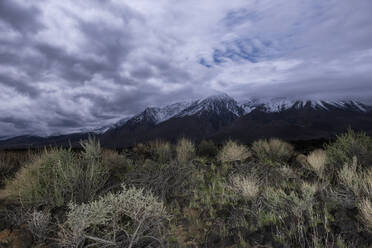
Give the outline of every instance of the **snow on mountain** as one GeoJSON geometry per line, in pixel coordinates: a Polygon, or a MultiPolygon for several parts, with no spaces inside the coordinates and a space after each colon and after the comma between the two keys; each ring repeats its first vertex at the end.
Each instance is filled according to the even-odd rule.
{"type": "Polygon", "coordinates": [[[284,111],[290,109],[296,109],[298,110],[306,108],[317,110],[329,111],[333,109],[346,110],[361,112],[367,112],[369,108],[365,105],[359,102],[355,101],[333,101],[325,100],[303,99],[279,98],[262,98],[260,99],[250,99],[240,104],[240,106],[244,109],[244,113],[247,114],[251,112],[256,109],[259,109],[265,112],[277,112],[284,111]]]}
{"type": "Polygon", "coordinates": [[[149,107],[140,113],[131,118],[124,118],[110,127],[107,126],[95,131],[97,133],[102,133],[108,130],[108,129],[120,127],[127,123],[134,125],[141,123],[159,124],[174,117],[181,117],[197,115],[201,115],[206,113],[220,115],[227,114],[231,116],[240,117],[250,113],[255,109],[266,112],[278,112],[293,109],[301,110],[302,109],[310,109],[328,111],[337,109],[364,112],[369,111],[371,108],[357,101],[336,101],[305,99],[281,98],[252,98],[239,103],[227,94],[219,94],[193,101],[176,103],[162,107],[149,107]]]}
{"type": "Polygon", "coordinates": [[[187,108],[186,108],[176,116],[180,117],[196,115],[200,115],[207,112],[216,114],[218,115],[224,113],[231,113],[237,117],[241,116],[244,111],[238,104],[235,100],[226,94],[220,94],[216,95],[212,95],[204,99],[198,100],[193,103],[187,108]]]}
{"type": "Polygon", "coordinates": [[[132,119],[128,120],[132,123],[138,123],[144,121],[149,121],[155,124],[158,124],[167,120],[173,117],[192,104],[191,102],[178,102],[180,103],[176,103],[162,107],[164,108],[150,107],[146,108],[143,112],[135,116],[132,119]]]}

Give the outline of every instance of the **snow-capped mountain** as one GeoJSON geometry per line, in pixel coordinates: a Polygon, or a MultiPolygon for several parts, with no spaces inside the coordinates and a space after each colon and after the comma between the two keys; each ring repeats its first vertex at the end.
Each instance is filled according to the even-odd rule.
{"type": "Polygon", "coordinates": [[[194,102],[188,107],[184,109],[178,114],[175,116],[180,117],[196,115],[201,115],[207,113],[213,113],[218,115],[224,113],[230,113],[238,117],[243,114],[243,110],[238,104],[236,100],[226,94],[220,94],[214,95],[208,97],[204,99],[198,100],[194,102]]]}
{"type": "Polygon", "coordinates": [[[132,118],[125,122],[122,122],[122,124],[130,123],[132,125],[143,123],[153,124],[155,125],[165,121],[175,116],[181,112],[183,110],[189,107],[192,103],[193,102],[178,102],[180,103],[176,103],[169,105],[168,105],[162,108],[154,107],[149,107],[145,109],[142,113],[138,114],[132,118]]]}
{"type": "Polygon", "coordinates": [[[248,114],[256,109],[265,112],[279,112],[289,110],[302,110],[300,109],[317,110],[329,111],[336,110],[352,111],[361,112],[365,112],[369,111],[370,107],[364,104],[357,101],[350,100],[346,101],[345,100],[337,101],[324,100],[302,99],[278,98],[267,99],[251,99],[240,104],[240,105],[244,110],[244,114],[248,114]]]}
{"type": "Polygon", "coordinates": [[[193,101],[175,103],[161,108],[157,107],[149,107],[140,113],[131,118],[126,118],[121,120],[110,127],[110,129],[120,127],[128,123],[132,125],[147,123],[147,124],[156,125],[166,121],[172,118],[180,118],[188,116],[212,115],[228,115],[234,119],[248,114],[255,110],[269,113],[278,112],[289,110],[300,110],[304,109],[311,110],[316,110],[329,111],[338,110],[364,112],[370,111],[371,107],[357,101],[336,101],[324,100],[302,99],[280,98],[273,98],[249,99],[239,103],[227,94],[217,94],[206,98],[193,101]]]}
{"type": "Polygon", "coordinates": [[[372,107],[355,100],[303,99],[285,98],[247,98],[247,100],[238,102],[227,94],[219,94],[200,99],[187,102],[176,103],[162,107],[148,107],[142,112],[130,118],[124,118],[114,124],[95,129],[85,129],[78,133],[49,137],[22,137],[14,139],[4,140],[0,139],[0,147],[27,147],[31,144],[35,147],[49,144],[56,145],[64,145],[72,143],[78,146],[80,140],[85,138],[93,133],[98,136],[104,146],[119,147],[130,146],[137,143],[158,139],[164,139],[175,141],[180,137],[187,137],[195,140],[212,139],[219,142],[223,142],[228,138],[240,140],[247,143],[260,138],[276,137],[290,140],[327,138],[345,131],[349,127],[358,130],[362,130],[372,135],[372,107]]]}

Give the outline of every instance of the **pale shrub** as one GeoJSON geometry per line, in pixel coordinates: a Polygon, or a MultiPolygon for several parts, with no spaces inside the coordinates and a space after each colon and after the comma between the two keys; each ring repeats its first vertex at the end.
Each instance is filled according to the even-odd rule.
{"type": "Polygon", "coordinates": [[[367,196],[372,198],[372,168],[368,170],[368,171],[363,174],[362,183],[363,193],[367,196]]]}
{"type": "Polygon", "coordinates": [[[323,179],[324,177],[324,173],[325,167],[327,160],[327,153],[323,150],[319,149],[312,152],[307,156],[307,160],[312,169],[317,175],[319,178],[323,179]]]}
{"type": "Polygon", "coordinates": [[[351,164],[345,163],[341,170],[337,173],[338,184],[333,188],[329,190],[329,197],[337,203],[342,206],[346,208],[351,208],[355,207],[356,203],[363,195],[363,190],[366,190],[366,186],[365,181],[362,174],[357,171],[358,163],[355,155],[351,164]]]}
{"type": "Polygon", "coordinates": [[[155,141],[151,143],[151,148],[154,155],[159,162],[164,163],[172,159],[172,152],[171,145],[169,142],[165,142],[158,140],[155,141]]]}
{"type": "Polygon", "coordinates": [[[193,142],[185,138],[183,138],[179,140],[176,146],[176,157],[178,162],[181,163],[185,163],[193,159],[195,155],[195,147],[193,143],[193,142]]]}
{"type": "Polygon", "coordinates": [[[363,199],[358,205],[359,210],[361,215],[361,218],[363,222],[368,229],[372,231],[372,202],[369,200],[367,199],[363,199]]]}
{"type": "Polygon", "coordinates": [[[355,196],[358,196],[359,194],[362,181],[358,174],[357,169],[357,160],[355,156],[352,163],[350,164],[345,164],[342,169],[339,173],[338,175],[341,186],[342,185],[353,192],[355,196]]]}
{"type": "Polygon", "coordinates": [[[248,148],[233,141],[229,140],[223,147],[221,151],[219,152],[218,156],[218,160],[222,162],[245,161],[243,160],[245,160],[251,156],[251,154],[248,148]]]}
{"type": "Polygon", "coordinates": [[[45,211],[40,211],[34,210],[29,216],[27,223],[28,227],[28,228],[35,238],[42,241],[46,239],[49,231],[49,226],[51,222],[51,217],[49,212],[45,211]]]}
{"type": "Polygon", "coordinates": [[[68,205],[70,209],[67,215],[67,220],[60,235],[61,239],[61,245],[66,247],[77,246],[87,240],[95,241],[99,244],[109,244],[120,247],[132,247],[128,245],[140,241],[144,233],[148,236],[154,236],[158,241],[159,235],[158,231],[163,222],[170,219],[163,202],[159,200],[151,193],[143,189],[132,187],[129,188],[123,185],[122,191],[116,194],[110,193],[96,201],[80,205],[72,204],[68,205]],[[121,237],[121,241],[117,241],[121,232],[126,234],[121,237]]]}
{"type": "Polygon", "coordinates": [[[285,163],[289,161],[289,160],[293,154],[294,149],[292,145],[279,139],[275,139],[263,140],[255,141],[252,145],[252,149],[254,153],[259,161],[260,162],[270,164],[285,163]]]}
{"type": "Polygon", "coordinates": [[[244,177],[240,175],[235,175],[230,179],[231,189],[235,192],[240,194],[244,197],[248,199],[253,199],[258,195],[259,191],[259,182],[254,176],[244,177]]]}

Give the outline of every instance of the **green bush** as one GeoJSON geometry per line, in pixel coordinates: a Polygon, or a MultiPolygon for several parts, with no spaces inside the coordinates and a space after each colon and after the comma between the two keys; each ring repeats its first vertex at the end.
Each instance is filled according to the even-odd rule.
{"type": "Polygon", "coordinates": [[[156,140],[150,144],[152,151],[153,154],[156,160],[161,163],[165,163],[171,160],[172,158],[172,148],[170,143],[169,142],[165,142],[158,140],[156,140]]]}
{"type": "Polygon", "coordinates": [[[245,160],[251,156],[251,154],[248,148],[233,141],[229,140],[223,147],[221,151],[219,153],[217,157],[218,160],[222,162],[245,161],[243,160],[245,160]]]}
{"type": "Polygon", "coordinates": [[[328,156],[328,160],[332,170],[336,169],[337,170],[341,169],[345,163],[350,164],[353,162],[353,157],[356,157],[360,166],[363,167],[367,167],[372,165],[372,138],[368,136],[364,133],[357,133],[352,130],[348,130],[348,132],[344,134],[337,136],[336,141],[330,144],[326,145],[326,151],[328,156]]]}
{"type": "Polygon", "coordinates": [[[287,163],[293,154],[294,153],[294,149],[292,145],[279,139],[271,139],[267,140],[263,140],[255,141],[252,145],[252,150],[260,163],[265,163],[273,165],[277,164],[286,163],[287,163]]]}
{"type": "Polygon", "coordinates": [[[218,151],[218,149],[217,147],[212,140],[202,140],[199,145],[198,148],[198,155],[204,157],[212,158],[217,155],[218,151]]]}
{"type": "Polygon", "coordinates": [[[18,197],[21,202],[25,204],[36,205],[46,205],[52,208],[63,206],[71,201],[79,203],[87,202],[95,198],[107,181],[107,170],[102,163],[102,151],[99,143],[90,138],[87,142],[82,142],[83,150],[82,155],[79,157],[70,150],[62,149],[53,149],[45,152],[41,155],[31,164],[21,169],[14,179],[8,183],[8,189],[13,196],[18,197]]]}
{"type": "Polygon", "coordinates": [[[195,147],[193,143],[193,142],[185,138],[183,138],[179,140],[176,146],[176,157],[178,162],[181,163],[185,163],[193,159],[195,155],[195,147]]]}

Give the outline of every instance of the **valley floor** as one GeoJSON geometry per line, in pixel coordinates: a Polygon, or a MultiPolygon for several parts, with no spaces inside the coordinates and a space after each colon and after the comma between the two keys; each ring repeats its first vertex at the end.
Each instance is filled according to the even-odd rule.
{"type": "Polygon", "coordinates": [[[185,138],[173,144],[159,140],[136,146],[119,152],[103,149],[96,140],[90,139],[81,143],[83,150],[75,151],[70,149],[54,148],[43,151],[14,151],[0,152],[0,247],[229,247],[359,247],[372,247],[372,138],[362,133],[356,133],[350,130],[333,141],[325,144],[311,143],[293,145],[278,139],[259,140],[248,146],[229,140],[220,148],[211,141],[206,141],[196,144],[185,138]]]}

